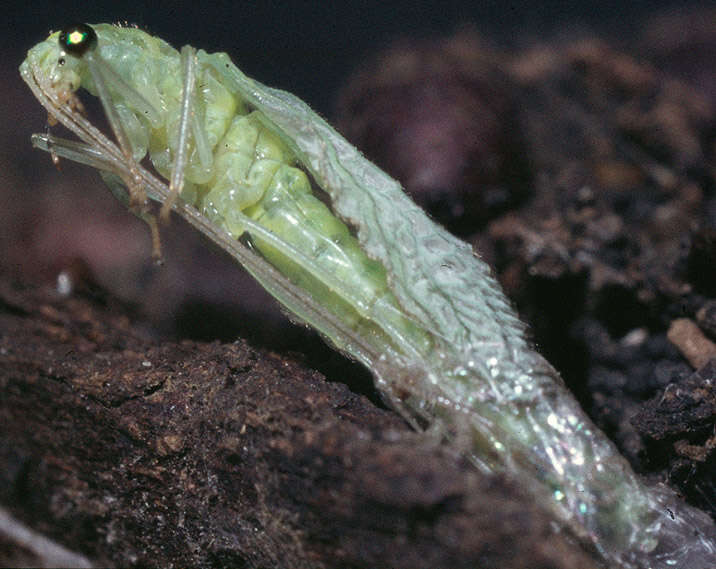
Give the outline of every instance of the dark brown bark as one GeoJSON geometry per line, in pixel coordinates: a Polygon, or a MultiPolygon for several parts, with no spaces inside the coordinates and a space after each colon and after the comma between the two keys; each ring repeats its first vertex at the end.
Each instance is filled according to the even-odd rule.
{"type": "Polygon", "coordinates": [[[120,309],[103,307],[85,298],[59,299],[46,292],[4,287],[0,299],[0,421],[1,501],[29,526],[100,563],[120,566],[347,567],[590,567],[588,558],[550,528],[549,517],[507,479],[480,476],[467,463],[429,437],[411,432],[398,416],[287,358],[253,349],[245,343],[156,342],[139,331],[120,309]]]}

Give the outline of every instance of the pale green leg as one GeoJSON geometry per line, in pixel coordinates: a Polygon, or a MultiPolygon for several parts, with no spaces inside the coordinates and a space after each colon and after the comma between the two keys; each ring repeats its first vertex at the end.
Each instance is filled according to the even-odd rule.
{"type": "Polygon", "coordinates": [[[183,78],[183,84],[180,110],[179,133],[179,139],[170,177],[170,196],[162,205],[160,216],[164,222],[168,221],[170,211],[173,204],[183,189],[184,183],[184,172],[186,167],[188,155],[189,131],[195,96],[196,63],[195,50],[190,46],[184,46],[181,50],[181,55],[183,78]]]}

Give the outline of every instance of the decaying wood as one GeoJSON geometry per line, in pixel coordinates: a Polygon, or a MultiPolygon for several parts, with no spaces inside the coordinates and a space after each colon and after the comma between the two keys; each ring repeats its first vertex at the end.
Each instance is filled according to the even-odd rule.
{"type": "Polygon", "coordinates": [[[547,516],[508,480],[480,476],[458,457],[428,437],[410,431],[398,417],[294,361],[249,347],[246,343],[159,342],[143,334],[122,311],[81,297],[61,299],[49,292],[3,287],[0,299],[0,406],[2,479],[0,499],[25,524],[102,565],[277,567],[591,567],[592,563],[565,538],[554,534],[547,516]]]}

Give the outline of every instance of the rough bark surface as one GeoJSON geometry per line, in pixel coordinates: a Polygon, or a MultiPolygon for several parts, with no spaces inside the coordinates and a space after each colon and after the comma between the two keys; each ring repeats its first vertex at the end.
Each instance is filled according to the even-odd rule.
{"type": "MultiPolygon", "coordinates": [[[[507,479],[481,477],[465,462],[428,437],[411,432],[397,416],[289,359],[252,349],[245,343],[158,342],[135,326],[119,303],[105,305],[84,297],[59,298],[51,293],[4,286],[0,294],[0,464],[0,498],[25,524],[102,565],[129,566],[266,567],[507,567],[559,568],[595,566],[572,544],[550,529],[549,518],[507,479]]],[[[18,547],[0,546],[0,564],[18,563],[18,547]]]]}

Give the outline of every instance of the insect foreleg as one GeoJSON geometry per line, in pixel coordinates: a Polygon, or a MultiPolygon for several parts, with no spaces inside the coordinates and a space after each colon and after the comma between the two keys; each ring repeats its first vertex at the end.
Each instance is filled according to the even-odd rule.
{"type": "MultiPolygon", "coordinates": [[[[134,215],[146,223],[149,228],[152,246],[152,258],[159,265],[163,264],[162,257],[160,234],[156,216],[145,208],[137,209],[130,209],[134,215]]],[[[100,171],[101,177],[114,196],[122,203],[129,205],[130,195],[126,186],[122,178],[113,172],[107,171],[100,171]]],[[[150,195],[150,192],[146,192],[150,195]]]]}
{"type": "Polygon", "coordinates": [[[90,51],[84,55],[99,98],[111,128],[119,144],[122,153],[126,161],[130,175],[126,178],[126,185],[129,190],[130,208],[139,210],[143,208],[147,198],[134,155],[134,150],[119,112],[112,101],[109,89],[110,83],[116,89],[120,89],[125,93],[130,93],[131,101],[143,101],[142,107],[153,108],[141,96],[109,67],[98,54],[90,51]]]}
{"type": "Polygon", "coordinates": [[[140,93],[130,85],[110,66],[96,53],[88,52],[83,56],[88,61],[94,61],[95,69],[101,73],[103,84],[116,93],[120,93],[129,106],[139,114],[145,117],[155,127],[160,126],[162,121],[162,117],[154,106],[140,93]]]}
{"type": "MultiPolygon", "coordinates": [[[[54,155],[93,167],[98,169],[105,183],[116,198],[122,203],[129,206],[131,197],[124,180],[127,176],[127,166],[115,157],[87,144],[54,136],[49,134],[35,134],[30,138],[34,147],[48,152],[54,155]]],[[[149,226],[152,243],[152,255],[155,260],[161,259],[161,246],[158,226],[155,216],[144,206],[143,208],[129,208],[132,212],[149,226]]],[[[161,201],[161,197],[149,188],[146,193],[153,201],[161,201]]]]}
{"type": "MultiPolygon", "coordinates": [[[[181,56],[183,79],[182,93],[180,107],[180,118],[178,128],[178,138],[176,154],[170,176],[170,194],[162,206],[160,216],[163,221],[167,221],[172,205],[183,189],[184,181],[184,171],[187,165],[189,134],[192,123],[197,124],[192,119],[193,105],[195,98],[196,58],[194,49],[188,45],[181,48],[181,56]]],[[[194,131],[199,131],[201,127],[196,127],[194,131]]]]}

